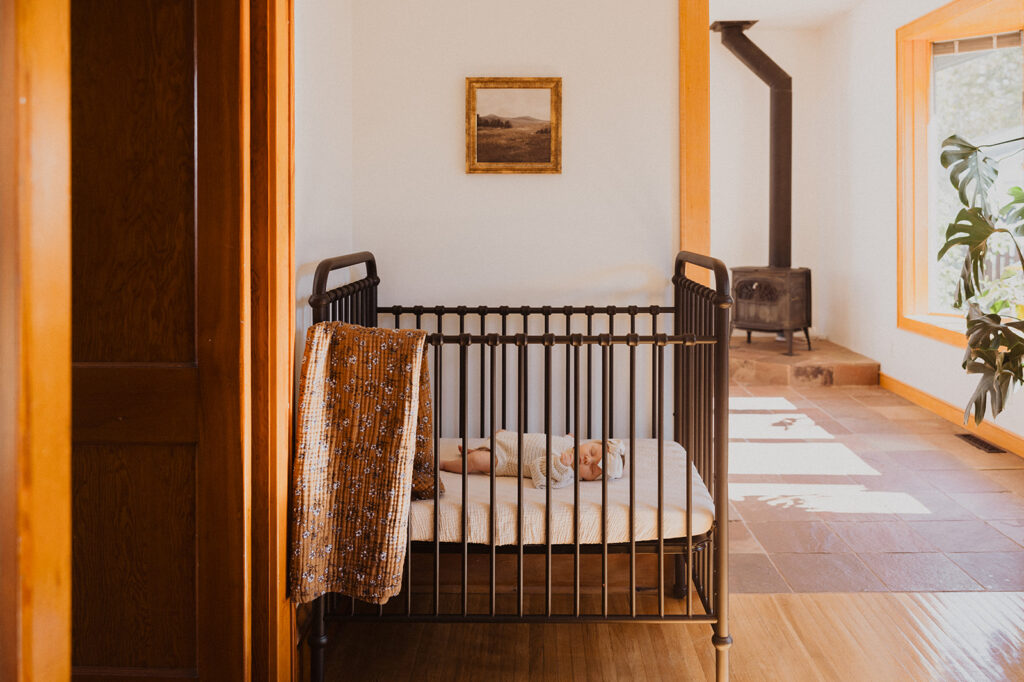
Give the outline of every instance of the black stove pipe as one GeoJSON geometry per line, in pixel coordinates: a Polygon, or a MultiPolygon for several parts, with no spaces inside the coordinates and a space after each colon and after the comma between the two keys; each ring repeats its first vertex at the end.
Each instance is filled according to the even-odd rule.
{"type": "Polygon", "coordinates": [[[791,264],[792,168],[792,78],[745,35],[744,31],[757,21],[719,21],[711,24],[711,30],[721,33],[722,44],[770,87],[770,144],[769,267],[789,268],[791,264]]]}

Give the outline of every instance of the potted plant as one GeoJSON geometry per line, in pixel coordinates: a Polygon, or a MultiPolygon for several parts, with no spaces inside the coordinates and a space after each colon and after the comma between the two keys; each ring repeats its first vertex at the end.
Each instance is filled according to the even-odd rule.
{"type": "Polygon", "coordinates": [[[943,141],[940,160],[957,192],[962,205],[955,219],[947,228],[945,242],[937,255],[940,260],[954,246],[964,245],[964,258],[957,285],[954,306],[961,310],[966,302],[967,345],[963,366],[969,374],[979,374],[979,382],[964,412],[965,424],[973,408],[975,424],[984,419],[989,401],[994,417],[1004,409],[1012,387],[1024,384],[1024,272],[1024,255],[1014,235],[1024,236],[1024,189],[1015,186],[1009,190],[1010,202],[999,201],[994,189],[1001,161],[1014,157],[1024,149],[1024,137],[986,145],[973,145],[955,134],[943,141]],[[990,279],[986,272],[986,260],[994,240],[1009,240],[1019,265],[1004,269],[1002,276],[990,279]],[[1012,153],[999,159],[990,158],[982,149],[1005,146],[1014,143],[1018,146],[1012,153]]]}

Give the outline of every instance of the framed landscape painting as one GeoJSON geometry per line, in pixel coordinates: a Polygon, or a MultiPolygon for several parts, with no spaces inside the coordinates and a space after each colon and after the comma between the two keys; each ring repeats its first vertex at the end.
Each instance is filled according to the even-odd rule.
{"type": "Polygon", "coordinates": [[[561,78],[466,78],[466,173],[561,173],[561,78]]]}

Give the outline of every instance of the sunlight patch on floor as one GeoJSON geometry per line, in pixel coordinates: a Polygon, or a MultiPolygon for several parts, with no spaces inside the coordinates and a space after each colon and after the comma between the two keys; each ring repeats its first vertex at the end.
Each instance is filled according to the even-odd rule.
{"type": "Polygon", "coordinates": [[[833,436],[805,415],[797,413],[755,414],[738,413],[730,415],[729,434],[731,439],[757,439],[761,440],[778,439],[807,439],[834,440],[833,436]]]}
{"type": "Polygon", "coordinates": [[[741,483],[730,483],[729,500],[736,502],[755,500],[774,507],[794,507],[817,513],[823,512],[861,514],[916,514],[927,515],[931,513],[929,509],[910,494],[899,492],[873,491],[862,485],[846,484],[741,483]]]}
{"type": "Polygon", "coordinates": [[[840,475],[881,475],[878,471],[869,465],[858,455],[841,443],[782,443],[736,442],[730,444],[729,474],[840,475]]]}

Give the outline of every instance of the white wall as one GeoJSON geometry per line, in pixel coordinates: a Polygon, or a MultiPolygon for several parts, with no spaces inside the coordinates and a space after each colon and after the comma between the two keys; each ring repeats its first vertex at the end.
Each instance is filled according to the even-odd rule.
{"type": "MultiPolygon", "coordinates": [[[[719,33],[712,33],[710,61],[711,83],[711,253],[731,267],[768,265],[769,171],[769,87],[722,45],[719,33]]],[[[830,129],[820,100],[832,85],[816,58],[823,48],[821,31],[810,29],[774,29],[758,23],[746,35],[793,78],[793,162],[792,263],[794,267],[812,267],[817,257],[826,207],[823,195],[829,191],[828,178],[821,175],[821,157],[830,129]]],[[[813,318],[815,334],[826,331],[831,311],[816,297],[823,273],[814,270],[813,318]]],[[[722,15],[721,19],[734,19],[733,15],[722,15]]]]}
{"type": "Polygon", "coordinates": [[[296,312],[296,372],[303,352],[305,330],[311,323],[311,313],[306,301],[311,291],[313,271],[322,258],[352,252],[353,131],[352,126],[352,9],[350,0],[300,0],[294,7],[295,224],[296,312]]]}
{"type": "Polygon", "coordinates": [[[642,8],[616,0],[577,2],[476,0],[417,3],[392,0],[354,2],[353,168],[353,248],[371,250],[378,256],[384,303],[506,304],[639,303],[667,300],[671,264],[678,246],[678,17],[676,0],[647,1],[642,8]],[[467,175],[465,171],[465,78],[471,76],[555,76],[563,78],[563,172],[558,175],[467,175]]]}
{"type": "MultiPolygon", "coordinates": [[[[960,370],[963,350],[896,327],[896,126],[895,29],[942,5],[947,0],[862,0],[853,10],[824,30],[822,67],[839,86],[829,90],[826,105],[832,134],[822,156],[821,174],[829,179],[826,191],[828,213],[819,242],[816,283],[825,283],[815,291],[821,304],[831,310],[827,332],[831,339],[879,361],[883,372],[918,389],[958,406],[966,403],[977,381],[960,370]]],[[[1024,392],[1011,398],[1010,411],[994,422],[1018,434],[1024,434],[1024,392]]]]}
{"type": "Polygon", "coordinates": [[[592,2],[539,0],[418,3],[389,0],[305,1],[296,5],[296,245],[298,333],[310,322],[306,302],[316,261],[348,251],[371,250],[378,259],[381,304],[593,304],[669,302],[671,269],[678,246],[678,12],[676,0],[656,0],[641,9],[613,0],[592,2]],[[466,175],[465,170],[465,78],[471,76],[555,76],[563,78],[563,172],[556,175],[466,175]]]}

